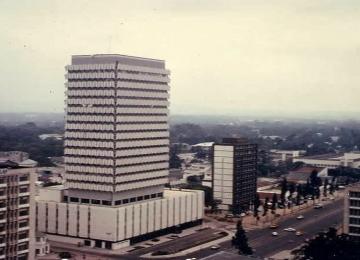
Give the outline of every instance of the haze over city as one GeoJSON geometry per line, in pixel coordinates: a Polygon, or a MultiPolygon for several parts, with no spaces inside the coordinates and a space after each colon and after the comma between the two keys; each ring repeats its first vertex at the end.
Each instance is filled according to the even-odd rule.
{"type": "Polygon", "coordinates": [[[359,1],[321,1],[120,1],[0,1],[0,27],[1,31],[0,52],[1,56],[0,69],[4,76],[0,80],[1,90],[0,112],[64,112],[64,66],[69,63],[72,54],[118,53],[165,60],[171,71],[171,114],[195,114],[275,116],[344,116],[355,117],[359,110],[358,102],[360,77],[358,72],[360,56],[360,36],[353,31],[360,26],[359,1]]]}

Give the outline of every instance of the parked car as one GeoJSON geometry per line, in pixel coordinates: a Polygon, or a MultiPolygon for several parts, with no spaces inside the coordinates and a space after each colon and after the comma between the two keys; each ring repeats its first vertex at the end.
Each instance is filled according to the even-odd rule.
{"type": "Polygon", "coordinates": [[[296,218],[299,220],[304,219],[304,216],[302,215],[300,215],[296,218]]]}
{"type": "Polygon", "coordinates": [[[279,235],[278,232],[272,232],[272,236],[278,236],[279,235]]]}

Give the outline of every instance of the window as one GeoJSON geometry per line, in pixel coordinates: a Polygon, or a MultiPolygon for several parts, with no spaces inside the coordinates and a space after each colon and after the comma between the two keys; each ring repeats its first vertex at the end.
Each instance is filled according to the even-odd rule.
{"type": "Polygon", "coordinates": [[[70,202],[79,202],[79,198],[74,197],[70,197],[70,202]]]}
{"type": "Polygon", "coordinates": [[[88,199],[81,199],[82,204],[83,203],[87,203],[86,204],[90,203],[90,200],[88,199]]]}
{"type": "Polygon", "coordinates": [[[111,205],[111,201],[109,201],[103,200],[102,203],[102,205],[111,205]]]}
{"type": "Polygon", "coordinates": [[[18,245],[18,251],[27,250],[28,248],[28,243],[22,243],[18,245]]]}
{"type": "Polygon", "coordinates": [[[129,199],[124,199],[123,202],[123,204],[125,204],[129,203],[129,199]]]}
{"type": "Polygon", "coordinates": [[[28,234],[28,232],[26,231],[24,232],[19,233],[18,237],[20,238],[18,239],[25,239],[29,237],[28,234]]]}
{"type": "Polygon", "coordinates": [[[349,229],[349,233],[355,233],[360,234],[360,227],[356,227],[350,226],[349,229]]]}
{"type": "Polygon", "coordinates": [[[350,200],[350,206],[360,207],[360,200],[350,200]]]}
{"type": "Polygon", "coordinates": [[[5,189],[1,189],[0,192],[0,196],[4,196],[5,194],[5,189]]]}
{"type": "Polygon", "coordinates": [[[116,202],[115,200],[115,205],[121,205],[122,200],[121,202],[121,200],[117,200],[116,202]]]}
{"type": "Polygon", "coordinates": [[[130,202],[135,202],[136,200],[136,198],[130,198],[130,202]]]}
{"type": "Polygon", "coordinates": [[[350,224],[360,225],[360,218],[350,218],[349,221],[350,224]]]}
{"type": "Polygon", "coordinates": [[[137,196],[137,201],[142,201],[143,200],[143,196],[139,196],[138,198],[137,196]]]}
{"type": "Polygon", "coordinates": [[[21,193],[25,193],[29,191],[28,186],[20,186],[19,191],[21,193]]]}
{"type": "Polygon", "coordinates": [[[360,209],[350,209],[350,215],[353,215],[360,216],[360,209]]]}
{"type": "Polygon", "coordinates": [[[350,197],[356,198],[360,198],[360,192],[350,192],[350,197]]]}
{"type": "Polygon", "coordinates": [[[145,200],[150,199],[150,195],[146,195],[144,196],[145,200]]]}
{"type": "Polygon", "coordinates": [[[19,212],[19,216],[25,216],[29,215],[29,210],[27,209],[23,210],[20,210],[19,212]]]}
{"type": "Polygon", "coordinates": [[[26,220],[24,221],[20,221],[19,224],[19,228],[27,227],[28,225],[28,221],[26,220]]]}
{"type": "Polygon", "coordinates": [[[67,202],[68,200],[68,196],[64,196],[63,198],[64,202],[67,202]]]}
{"type": "Polygon", "coordinates": [[[29,179],[27,175],[23,175],[25,176],[21,176],[19,177],[19,181],[28,181],[28,179],[29,179]]]}
{"type": "Polygon", "coordinates": [[[19,202],[19,204],[28,204],[29,202],[29,197],[27,196],[25,197],[20,197],[19,202]]]}
{"type": "Polygon", "coordinates": [[[100,200],[91,200],[91,203],[94,204],[100,204],[100,200]]]}
{"type": "Polygon", "coordinates": [[[156,194],[151,194],[151,198],[156,198],[156,194]]]}

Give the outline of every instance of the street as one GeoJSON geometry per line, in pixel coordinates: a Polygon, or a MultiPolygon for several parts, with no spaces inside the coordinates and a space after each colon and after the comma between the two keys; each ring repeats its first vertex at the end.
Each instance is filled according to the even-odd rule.
{"type": "MultiPolygon", "coordinates": [[[[327,230],[330,226],[342,224],[343,215],[343,199],[341,199],[329,204],[320,209],[311,209],[300,214],[304,216],[304,219],[300,220],[296,219],[299,214],[294,213],[294,217],[290,217],[279,223],[278,229],[274,230],[267,228],[249,231],[247,234],[250,245],[255,251],[255,255],[263,257],[269,257],[281,251],[295,248],[301,245],[306,238],[310,238],[323,230],[327,230]],[[283,231],[283,229],[290,227],[300,230],[304,233],[302,236],[296,236],[294,232],[283,231]],[[274,231],[278,232],[279,236],[275,237],[270,234],[274,231]]],[[[186,256],[191,257],[201,258],[215,253],[214,250],[209,249],[205,249],[186,256]]],[[[222,250],[236,252],[236,250],[231,247],[231,241],[220,244],[222,250]]],[[[180,258],[172,258],[175,259],[184,259],[184,257],[180,258]]]]}

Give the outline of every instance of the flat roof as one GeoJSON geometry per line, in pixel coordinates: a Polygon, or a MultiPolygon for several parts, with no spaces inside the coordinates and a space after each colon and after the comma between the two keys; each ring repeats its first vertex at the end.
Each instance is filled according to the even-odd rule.
{"type": "Polygon", "coordinates": [[[345,155],[343,154],[330,153],[326,154],[316,155],[310,156],[306,156],[295,158],[298,159],[315,159],[332,160],[338,160],[343,156],[345,155]]]}
{"type": "Polygon", "coordinates": [[[158,68],[165,69],[165,62],[164,60],[132,56],[117,54],[95,54],[93,55],[72,55],[72,65],[89,64],[100,63],[102,64],[118,62],[122,64],[130,65],[135,66],[140,66],[158,68]]]}

